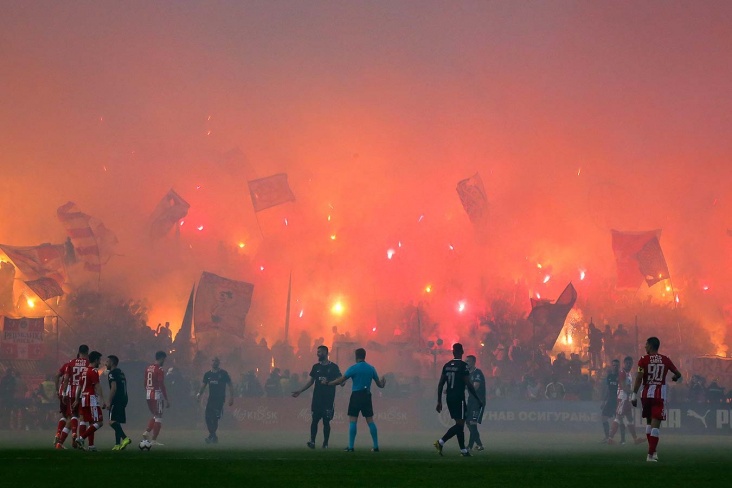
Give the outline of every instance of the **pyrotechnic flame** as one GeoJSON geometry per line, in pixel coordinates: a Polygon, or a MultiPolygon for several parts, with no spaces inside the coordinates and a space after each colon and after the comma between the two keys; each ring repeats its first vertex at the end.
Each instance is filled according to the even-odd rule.
{"type": "Polygon", "coordinates": [[[243,242],[239,242],[238,245],[239,248],[242,249],[245,247],[245,243],[243,242]]]}
{"type": "Polygon", "coordinates": [[[541,263],[537,263],[537,268],[542,269],[542,265],[541,263]]]}
{"type": "Polygon", "coordinates": [[[198,231],[202,231],[204,228],[204,226],[203,225],[199,225],[197,228],[198,231]]]}
{"type": "Polygon", "coordinates": [[[265,267],[264,266],[260,266],[260,271],[264,271],[265,267]]]}
{"type": "Polygon", "coordinates": [[[466,306],[466,301],[464,300],[462,300],[458,302],[458,312],[462,313],[465,310],[466,306]]]}
{"type": "Polygon", "coordinates": [[[425,288],[425,292],[427,293],[431,293],[432,289],[431,285],[427,285],[425,288]]]}
{"type": "Polygon", "coordinates": [[[372,330],[372,332],[376,332],[377,328],[375,327],[373,327],[372,330]]]}
{"type": "Polygon", "coordinates": [[[448,245],[448,246],[451,251],[454,251],[454,246],[451,244],[448,245]]]}
{"type": "Polygon", "coordinates": [[[702,287],[703,291],[708,291],[710,287],[707,285],[705,285],[702,287]]]}
{"type": "Polygon", "coordinates": [[[33,299],[28,297],[26,297],[26,302],[29,308],[34,308],[35,304],[33,299]]]}
{"type": "Polygon", "coordinates": [[[586,271],[582,269],[579,270],[580,276],[580,280],[584,280],[586,276],[586,271]]]}
{"type": "Polygon", "coordinates": [[[342,315],[344,311],[344,306],[339,300],[332,305],[331,309],[331,313],[335,315],[342,315]]]}
{"type": "Polygon", "coordinates": [[[400,240],[398,243],[398,247],[401,248],[402,246],[402,244],[400,240]]]}
{"type": "Polygon", "coordinates": [[[299,318],[302,318],[304,313],[304,309],[301,309],[300,313],[299,311],[299,318]]]}
{"type": "Polygon", "coordinates": [[[331,215],[328,215],[327,217],[327,221],[330,222],[331,220],[331,215]]]}
{"type": "Polygon", "coordinates": [[[180,226],[183,226],[185,222],[186,221],[182,220],[180,222],[180,226]]]}
{"type": "Polygon", "coordinates": [[[285,226],[288,226],[288,219],[286,218],[285,217],[284,222],[285,226]]]}
{"type": "Polygon", "coordinates": [[[394,254],[395,254],[395,250],[390,248],[390,249],[387,250],[387,259],[391,260],[394,254]]]}
{"type": "Polygon", "coordinates": [[[545,284],[550,281],[551,277],[551,276],[547,274],[544,278],[543,281],[544,285],[545,284]]]}
{"type": "Polygon", "coordinates": [[[331,240],[336,240],[336,234],[332,234],[330,237],[331,240]]]}

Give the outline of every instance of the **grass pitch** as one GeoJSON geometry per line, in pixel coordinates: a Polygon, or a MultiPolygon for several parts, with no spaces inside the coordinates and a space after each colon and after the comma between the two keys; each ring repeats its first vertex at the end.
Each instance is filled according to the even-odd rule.
{"type": "Polygon", "coordinates": [[[110,432],[106,428],[98,434],[98,453],[52,450],[49,432],[0,432],[0,474],[3,486],[14,487],[122,486],[229,487],[416,487],[572,487],[591,488],[641,483],[662,487],[695,487],[726,484],[732,459],[731,438],[722,436],[696,437],[662,434],[658,463],[646,463],[644,445],[609,446],[598,444],[599,437],[586,434],[483,434],[486,450],[467,458],[460,457],[455,440],[450,440],[441,458],[430,444],[441,434],[380,435],[381,452],[371,453],[369,432],[359,432],[354,453],[344,453],[345,439],[343,433],[334,433],[329,450],[305,448],[306,433],[273,435],[221,432],[221,442],[214,446],[204,445],[201,433],[188,431],[164,431],[160,438],[166,445],[147,452],[139,451],[136,440],[125,452],[111,452],[110,432]]]}

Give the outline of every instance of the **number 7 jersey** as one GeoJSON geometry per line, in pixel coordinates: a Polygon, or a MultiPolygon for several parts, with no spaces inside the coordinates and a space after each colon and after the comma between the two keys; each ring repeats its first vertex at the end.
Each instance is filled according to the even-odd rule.
{"type": "Polygon", "coordinates": [[[675,373],[678,371],[672,361],[666,356],[658,354],[643,355],[638,362],[638,370],[643,376],[643,388],[641,398],[657,398],[665,400],[667,397],[666,375],[670,372],[675,373]]]}

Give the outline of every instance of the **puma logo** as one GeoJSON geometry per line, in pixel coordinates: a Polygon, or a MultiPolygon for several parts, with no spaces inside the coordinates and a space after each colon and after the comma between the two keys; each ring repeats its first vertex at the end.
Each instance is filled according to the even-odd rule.
{"type": "Polygon", "coordinates": [[[706,430],[707,426],[706,421],[706,417],[710,411],[711,410],[706,411],[703,416],[697,413],[693,410],[687,410],[687,416],[689,416],[697,419],[701,421],[705,428],[706,430]]]}

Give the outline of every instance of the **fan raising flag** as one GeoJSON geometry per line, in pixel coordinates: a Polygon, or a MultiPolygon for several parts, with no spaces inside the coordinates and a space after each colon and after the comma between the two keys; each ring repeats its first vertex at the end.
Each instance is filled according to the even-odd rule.
{"type": "Polygon", "coordinates": [[[487,223],[488,213],[488,204],[485,189],[480,175],[477,173],[472,177],[459,181],[456,188],[462,204],[471,222],[475,225],[481,225],[487,223]]]}
{"type": "Polygon", "coordinates": [[[179,220],[184,218],[188,213],[190,205],[183,199],[171,188],[156,206],[151,217],[150,232],[150,236],[153,240],[162,238],[171,230],[179,220]]]}
{"type": "Polygon", "coordinates": [[[281,173],[267,177],[254,180],[248,182],[252,202],[255,212],[256,212],[291,201],[295,201],[295,197],[288,183],[287,174],[281,173]]]}
{"type": "Polygon", "coordinates": [[[113,248],[118,242],[114,233],[107,229],[103,223],[80,211],[74,202],[70,201],[58,208],[57,213],[58,218],[65,227],[75,249],[76,254],[83,262],[86,270],[100,273],[102,264],[106,263],[112,256],[113,248]]]}
{"type": "Polygon", "coordinates": [[[660,230],[641,232],[623,232],[612,230],[612,246],[616,261],[617,269],[617,288],[637,288],[644,279],[649,287],[663,280],[668,279],[670,275],[660,244],[660,230]]]}
{"type": "Polygon", "coordinates": [[[541,300],[531,299],[531,303],[532,309],[527,319],[534,325],[534,345],[544,344],[547,350],[551,350],[560,334],[567,316],[577,300],[577,292],[570,282],[554,304],[544,299],[541,300]]]}

